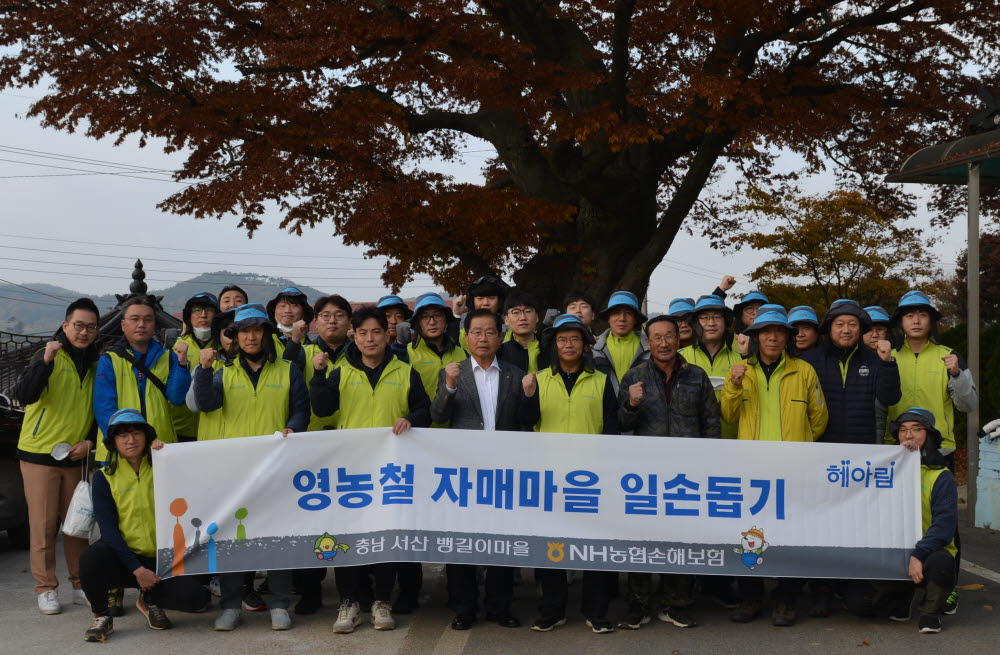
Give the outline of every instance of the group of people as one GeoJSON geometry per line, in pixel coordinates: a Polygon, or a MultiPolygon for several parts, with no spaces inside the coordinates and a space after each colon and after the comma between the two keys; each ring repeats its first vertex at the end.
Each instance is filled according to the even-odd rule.
{"type": "MultiPolygon", "coordinates": [[[[809,586],[812,616],[828,616],[835,595],[857,614],[908,620],[916,586],[925,588],[918,610],[920,632],[939,632],[941,615],[957,611],[955,580],[960,556],[954,466],[954,412],[974,409],[978,393],[962,356],[937,342],[938,311],[922,291],[907,292],[892,313],[845,299],[834,302],[821,320],[810,306],[786,309],[753,290],[730,307],[725,298],[736,281],[728,275],[712,294],[672,300],[668,313],[647,319],[634,293],[617,290],[602,306],[585,292],[570,293],[560,308],[546,312],[530,294],[487,275],[450,303],[434,292],[420,295],[412,308],[395,294],[356,309],[338,294],[314,301],[292,286],[262,305],[236,286],[194,295],[183,306],[183,334],[169,347],[155,339],[157,302],[145,294],[130,298],[121,306],[121,340],[100,352],[94,347],[100,313],[89,298],[72,303],[56,336],[33,356],[14,394],[27,407],[18,449],[29,512],[32,569],[40,612],[59,614],[54,546],[59,525],[92,448],[99,468],[92,481],[94,511],[101,534],[98,542],[63,536],[74,603],[90,605],[94,619],[84,638],[104,642],[123,609],[123,587],[140,588],[137,607],[154,630],[171,627],[164,610],[204,611],[210,603],[207,581],[191,575],[161,580],[155,575],[155,528],[150,451],[173,443],[320,430],[385,427],[400,435],[413,427],[897,445],[921,452],[923,536],[910,553],[907,583],[780,579],[773,594],[772,622],[784,626],[795,624],[798,596],[809,586]],[[600,335],[591,331],[597,318],[609,325],[600,335]]],[[[625,617],[612,622],[608,606],[618,591],[618,573],[586,570],[582,575],[582,615],[595,634],[642,627],[654,617],[683,628],[698,625],[690,610],[695,585],[732,610],[733,621],[750,622],[762,612],[765,579],[661,574],[658,589],[649,573],[628,573],[625,617]]],[[[423,580],[419,562],[334,567],[340,602],[333,632],[350,633],[362,623],[363,608],[377,631],[395,628],[394,614],[414,612],[423,580]]],[[[255,589],[254,572],[220,574],[217,631],[234,630],[247,612],[268,609],[273,630],[290,629],[289,599],[294,588],[300,596],[294,613],[307,615],[320,609],[326,568],[273,572],[255,589]]],[[[453,630],[470,629],[479,617],[479,573],[474,566],[448,564],[446,570],[453,630]]],[[[533,630],[549,631],[567,622],[568,576],[560,569],[535,570],[541,598],[533,630]]],[[[510,610],[517,570],[492,565],[485,568],[485,619],[511,629],[522,625],[510,610]]]]}

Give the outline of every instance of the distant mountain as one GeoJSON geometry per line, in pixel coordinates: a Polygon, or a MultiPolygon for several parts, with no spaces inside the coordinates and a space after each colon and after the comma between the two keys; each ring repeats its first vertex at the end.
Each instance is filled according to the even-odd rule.
{"type": "MultiPolygon", "coordinates": [[[[45,284],[25,284],[29,289],[12,285],[0,283],[0,331],[12,332],[20,334],[52,334],[63,320],[65,308],[70,302],[86,294],[61,287],[45,284]]],[[[249,294],[251,302],[265,303],[281,289],[292,285],[306,293],[311,302],[325,294],[318,289],[295,283],[292,279],[219,271],[199,275],[187,281],[178,283],[165,289],[150,289],[151,294],[163,297],[162,304],[169,313],[177,313],[181,311],[186,300],[200,291],[208,291],[217,294],[226,284],[237,284],[249,294]]],[[[102,313],[110,310],[118,303],[113,293],[92,298],[102,313]]],[[[126,293],[130,279],[123,279],[121,293],[126,293]]]]}

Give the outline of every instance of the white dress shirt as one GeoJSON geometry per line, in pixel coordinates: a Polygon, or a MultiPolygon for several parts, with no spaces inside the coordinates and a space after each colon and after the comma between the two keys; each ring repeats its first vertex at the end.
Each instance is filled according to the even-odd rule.
{"type": "Polygon", "coordinates": [[[497,405],[500,370],[496,356],[491,364],[486,370],[481,367],[475,358],[471,358],[474,377],[476,382],[483,419],[483,430],[496,430],[496,409],[497,405]]]}

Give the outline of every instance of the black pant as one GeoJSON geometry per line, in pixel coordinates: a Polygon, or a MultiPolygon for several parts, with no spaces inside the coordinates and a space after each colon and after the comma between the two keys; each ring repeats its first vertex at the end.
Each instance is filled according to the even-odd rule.
{"type": "MultiPolygon", "coordinates": [[[[80,574],[81,586],[95,614],[105,614],[108,610],[108,590],[125,587],[140,588],[135,575],[120,561],[112,548],[103,541],[98,541],[87,548],[82,555],[80,561],[80,574]]],[[[150,603],[164,608],[188,612],[195,612],[204,609],[209,602],[210,594],[202,585],[197,576],[182,576],[163,580],[146,593],[150,603]]],[[[155,559],[141,556],[136,556],[142,566],[155,572],[155,559]]]]}
{"type": "MultiPolygon", "coordinates": [[[[695,576],[682,574],[660,574],[660,581],[663,597],[662,602],[663,606],[680,607],[687,607],[690,603],[695,576]]],[[[628,601],[630,605],[634,604],[641,607],[647,613],[651,610],[652,588],[652,573],[638,572],[629,572],[628,577],[628,584],[629,592],[628,601]]]]}
{"type": "Polygon", "coordinates": [[[419,562],[399,562],[394,564],[396,572],[399,589],[399,600],[405,600],[410,602],[415,606],[417,603],[423,580],[422,569],[422,564],[419,562]]]}
{"type": "Polygon", "coordinates": [[[327,577],[327,568],[319,568],[293,570],[292,574],[293,586],[303,598],[314,598],[321,601],[322,597],[322,581],[327,577]]]}
{"type": "MultiPolygon", "coordinates": [[[[586,619],[602,619],[607,617],[612,580],[617,579],[618,572],[600,571],[584,571],[582,585],[582,613],[586,619]]],[[[565,618],[568,596],[568,584],[565,570],[557,569],[536,569],[536,578],[542,585],[542,596],[539,608],[540,615],[545,618],[565,618]]]]}
{"type": "MultiPolygon", "coordinates": [[[[790,578],[779,578],[778,583],[773,595],[774,603],[785,603],[795,605],[797,598],[805,583],[804,579],[790,578]]],[[[764,578],[744,576],[739,578],[738,583],[739,590],[742,600],[760,603],[763,599],[764,593],[764,578]]]]}
{"type": "Polygon", "coordinates": [[[394,563],[380,563],[367,566],[343,566],[335,568],[335,579],[341,602],[358,602],[360,598],[367,595],[363,588],[368,586],[368,574],[373,575],[375,582],[375,601],[391,602],[391,595],[396,579],[396,569],[394,563]]]}
{"type": "MultiPolygon", "coordinates": [[[[452,608],[457,615],[475,617],[478,610],[478,586],[476,578],[476,565],[466,565],[446,564],[447,587],[452,608]]],[[[484,606],[487,616],[500,616],[509,614],[513,593],[514,567],[486,566],[484,606]]]]}
{"type": "Polygon", "coordinates": [[[955,558],[947,551],[942,549],[930,554],[924,562],[924,580],[919,586],[910,581],[851,581],[848,586],[847,605],[851,612],[859,616],[877,616],[898,608],[909,609],[916,587],[925,588],[925,596],[917,609],[921,615],[940,615],[949,595],[954,588],[956,576],[955,558]]]}

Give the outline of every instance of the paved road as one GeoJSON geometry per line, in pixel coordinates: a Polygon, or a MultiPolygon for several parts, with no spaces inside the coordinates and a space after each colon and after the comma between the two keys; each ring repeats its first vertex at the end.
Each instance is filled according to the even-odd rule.
{"type": "MultiPolygon", "coordinates": [[[[393,653],[447,655],[462,653],[610,653],[615,652],[671,654],[750,652],[770,655],[776,653],[891,653],[949,655],[961,651],[967,654],[996,652],[1000,622],[1000,532],[965,528],[961,531],[967,564],[959,583],[983,587],[961,591],[959,614],[944,618],[944,631],[937,635],[920,635],[914,622],[902,625],[882,620],[858,620],[841,610],[828,619],[802,618],[794,628],[774,628],[763,618],[747,626],[730,623],[727,611],[702,601],[692,610],[702,625],[688,630],[655,621],[639,631],[594,636],[585,626],[578,612],[580,584],[572,585],[570,623],[546,635],[523,628],[512,630],[484,623],[467,632],[449,630],[451,615],[444,607],[443,573],[440,566],[426,565],[424,607],[414,616],[400,617],[397,631],[375,633],[367,624],[351,635],[334,635],[331,630],[336,594],[331,575],[323,586],[328,605],[313,617],[293,617],[295,624],[291,632],[271,632],[266,614],[248,614],[246,624],[231,634],[211,631],[215,610],[199,616],[170,612],[176,629],[159,633],[149,630],[134,607],[136,592],[129,590],[126,595],[127,616],[115,621],[115,633],[105,645],[83,643],[82,636],[92,617],[87,607],[65,606],[62,616],[44,616],[37,612],[26,552],[12,549],[0,533],[0,587],[8,591],[0,597],[0,654],[108,653],[192,655],[225,655],[231,653],[301,653],[314,655],[335,650],[341,654],[393,653]]],[[[527,625],[535,615],[535,589],[523,582],[515,592],[515,613],[527,625]]],[[[70,602],[64,567],[60,562],[61,595],[64,603],[70,602]]],[[[612,618],[625,610],[620,599],[612,605],[612,618]]],[[[800,616],[807,608],[803,599],[800,616]]]]}

